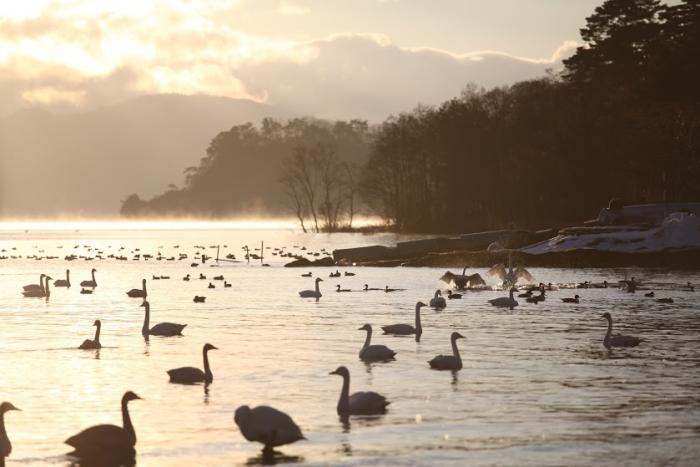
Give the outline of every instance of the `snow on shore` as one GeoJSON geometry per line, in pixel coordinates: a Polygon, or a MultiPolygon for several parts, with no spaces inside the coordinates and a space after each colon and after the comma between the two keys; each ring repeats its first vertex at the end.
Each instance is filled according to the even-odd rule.
{"type": "Polygon", "coordinates": [[[700,219],[695,214],[683,212],[676,212],[667,216],[660,225],[646,229],[635,227],[626,228],[622,227],[565,229],[557,236],[545,241],[523,247],[520,251],[530,254],[538,254],[586,249],[616,252],[638,253],[655,252],[669,250],[700,249],[700,219]]]}

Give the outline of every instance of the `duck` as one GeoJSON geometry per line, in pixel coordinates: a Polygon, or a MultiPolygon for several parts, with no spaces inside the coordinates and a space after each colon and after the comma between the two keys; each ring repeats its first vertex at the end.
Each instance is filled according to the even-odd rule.
{"type": "Polygon", "coordinates": [[[39,290],[44,291],[44,279],[46,276],[44,273],[40,274],[40,279],[39,284],[31,284],[23,286],[23,291],[30,291],[39,290]]]}
{"type": "Polygon", "coordinates": [[[96,327],[94,339],[92,340],[87,339],[83,341],[83,342],[79,347],[79,349],[87,350],[98,349],[102,347],[99,340],[101,328],[101,321],[96,319],[92,325],[96,327]]]}
{"type": "Polygon", "coordinates": [[[80,292],[80,294],[93,294],[93,290],[91,289],[82,288],[80,292]]]}
{"type": "Polygon", "coordinates": [[[213,280],[217,280],[222,281],[224,280],[224,276],[222,275],[218,275],[220,276],[215,276],[214,275],[213,280]]]}
{"type": "Polygon", "coordinates": [[[649,298],[653,298],[655,295],[655,294],[652,290],[651,292],[645,293],[644,296],[649,298]]]}
{"type": "Polygon", "coordinates": [[[194,296],[193,301],[195,303],[204,303],[206,299],[206,297],[204,296],[194,296]]]}
{"type": "Polygon", "coordinates": [[[536,296],[533,296],[526,298],[526,302],[531,303],[537,304],[542,301],[545,301],[546,297],[545,296],[545,291],[543,287],[541,290],[540,288],[540,294],[536,296]]]}
{"type": "Polygon", "coordinates": [[[65,287],[69,288],[71,287],[70,278],[70,270],[66,269],[66,279],[61,279],[54,281],[54,286],[57,287],[65,287]]]}
{"type": "Polygon", "coordinates": [[[262,443],[264,446],[263,453],[272,453],[274,447],[293,443],[305,439],[304,435],[298,425],[294,422],[290,416],[283,412],[272,407],[263,405],[255,407],[251,409],[248,405],[242,405],[235,410],[234,417],[234,421],[239,428],[244,438],[249,441],[262,443]]]}
{"type": "Polygon", "coordinates": [[[182,335],[182,331],[187,325],[179,324],[168,322],[163,322],[159,323],[154,326],[149,328],[150,314],[150,304],[148,301],[144,301],[140,306],[145,308],[144,320],[142,328],[142,335],[145,337],[150,335],[157,336],[169,337],[182,335]]]}
{"type": "Polygon", "coordinates": [[[160,276],[152,275],[152,280],[160,280],[160,276]]]}
{"type": "Polygon", "coordinates": [[[492,305],[496,307],[507,308],[513,308],[518,306],[518,302],[513,298],[513,295],[516,290],[515,288],[511,288],[509,292],[509,297],[500,297],[487,301],[492,305]]]}
{"type": "Polygon", "coordinates": [[[562,302],[567,303],[579,303],[579,295],[576,295],[572,298],[569,297],[565,298],[561,298],[562,302]]]}
{"type": "Polygon", "coordinates": [[[309,273],[303,273],[302,272],[301,277],[312,277],[312,272],[307,272],[309,273]]]}
{"type": "Polygon", "coordinates": [[[656,302],[660,303],[669,304],[674,303],[674,301],[672,298],[668,297],[664,298],[660,298],[656,299],[656,302]]]}
{"type": "Polygon", "coordinates": [[[214,284],[210,282],[208,285],[209,290],[210,289],[214,289],[215,287],[215,285],[214,284]]]}
{"type": "Polygon", "coordinates": [[[691,282],[687,282],[687,283],[686,287],[687,291],[693,292],[695,289],[694,285],[691,284],[691,282]]]}
{"type": "Polygon", "coordinates": [[[343,276],[350,277],[357,275],[354,273],[345,271],[343,276]]]}
{"type": "Polygon", "coordinates": [[[206,280],[206,276],[201,273],[200,272],[199,279],[202,280],[206,280]]]}
{"type": "Polygon", "coordinates": [[[185,276],[184,276],[182,280],[185,281],[190,281],[190,275],[189,273],[185,276]]]}
{"type": "Polygon", "coordinates": [[[377,288],[371,288],[367,285],[369,284],[364,284],[363,289],[363,291],[376,291],[383,290],[385,289],[377,288]]]}
{"type": "Polygon", "coordinates": [[[383,334],[400,335],[416,335],[417,338],[421,338],[422,330],[420,315],[420,309],[426,305],[420,301],[415,304],[415,326],[408,324],[397,324],[382,326],[383,334]]]}
{"type": "Polygon", "coordinates": [[[438,355],[428,362],[431,368],[431,369],[444,370],[450,370],[457,371],[462,369],[462,361],[456,343],[457,340],[465,337],[457,332],[452,332],[450,339],[453,352],[453,355],[438,355]]]}
{"type": "Polygon", "coordinates": [[[386,408],[390,403],[384,396],[372,391],[349,394],[350,376],[348,369],[343,365],[328,374],[335,375],[340,375],[343,379],[343,384],[337,406],[337,413],[342,416],[355,415],[377,415],[386,413],[386,408]]]}
{"type": "Polygon", "coordinates": [[[95,277],[95,272],[98,272],[97,271],[94,267],[91,271],[92,280],[85,280],[80,283],[80,286],[85,287],[93,287],[91,288],[97,287],[97,283],[95,277]]]}
{"type": "Polygon", "coordinates": [[[609,312],[605,312],[600,316],[608,321],[608,326],[606,334],[603,341],[603,345],[609,350],[614,347],[635,347],[641,342],[640,338],[634,336],[622,335],[618,335],[612,336],[612,318],[609,312]]]}
{"type": "Polygon", "coordinates": [[[5,401],[0,404],[0,466],[5,466],[5,458],[9,456],[12,450],[12,446],[7,434],[5,427],[4,418],[6,413],[10,411],[22,411],[11,403],[5,401]]]}
{"type": "Polygon", "coordinates": [[[125,293],[130,297],[133,298],[146,298],[147,296],[146,281],[145,277],[143,280],[142,278],[142,288],[140,289],[135,289],[137,288],[132,289],[125,293]]]}
{"type": "Polygon", "coordinates": [[[407,289],[393,288],[389,288],[389,286],[387,285],[384,290],[386,294],[387,293],[399,291],[403,291],[407,289]]]}
{"type": "Polygon", "coordinates": [[[446,306],[446,302],[445,298],[441,296],[442,294],[440,290],[438,290],[440,289],[436,290],[434,296],[430,301],[430,307],[435,308],[445,308],[446,306]]]}
{"type": "Polygon", "coordinates": [[[349,289],[341,289],[341,287],[339,284],[335,287],[337,287],[336,292],[351,292],[351,290],[349,289]]]}
{"type": "Polygon", "coordinates": [[[48,298],[50,295],[50,291],[49,282],[53,279],[48,276],[44,276],[44,282],[45,284],[43,288],[39,289],[32,289],[24,291],[22,293],[24,297],[41,298],[48,298]]]}
{"type": "Polygon", "coordinates": [[[370,324],[366,324],[357,330],[365,330],[367,333],[365,342],[359,353],[359,358],[364,361],[380,361],[393,359],[397,352],[395,352],[384,345],[371,345],[372,328],[370,324]]]}
{"type": "Polygon", "coordinates": [[[226,281],[224,281],[224,286],[225,288],[229,288],[232,287],[232,284],[226,281]]]}
{"type": "Polygon", "coordinates": [[[519,298],[528,298],[532,297],[533,293],[533,291],[534,290],[530,289],[525,292],[518,295],[519,298]]]}
{"type": "Polygon", "coordinates": [[[448,299],[461,299],[463,294],[453,293],[452,290],[448,290],[448,299]]]}
{"type": "Polygon", "coordinates": [[[341,274],[337,269],[335,273],[331,272],[329,276],[329,277],[334,278],[340,277],[341,275],[341,274]]]}
{"type": "Polygon", "coordinates": [[[67,439],[65,443],[74,448],[73,456],[85,459],[107,459],[111,461],[123,458],[132,458],[135,454],[136,434],[129,415],[128,406],[129,401],[142,399],[132,391],[126,391],[121,400],[121,407],[123,423],[123,427],[108,424],[92,426],[67,439]]]}
{"type": "Polygon", "coordinates": [[[319,283],[323,281],[324,280],[320,278],[316,278],[315,281],[315,290],[304,290],[299,292],[299,296],[303,298],[314,298],[318,299],[323,296],[322,295],[320,291],[319,284],[319,283]]]}
{"type": "Polygon", "coordinates": [[[218,348],[208,343],[203,346],[203,357],[204,371],[198,368],[192,367],[184,367],[168,370],[167,373],[169,375],[171,383],[182,384],[193,384],[203,382],[207,385],[212,383],[213,379],[213,375],[210,369],[208,358],[208,352],[211,350],[215,350],[218,348]]]}

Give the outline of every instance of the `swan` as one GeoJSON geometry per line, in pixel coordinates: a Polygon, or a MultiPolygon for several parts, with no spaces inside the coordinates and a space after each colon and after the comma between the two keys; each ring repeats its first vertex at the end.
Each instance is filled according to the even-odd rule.
{"type": "Polygon", "coordinates": [[[349,289],[341,289],[341,287],[339,284],[335,287],[337,287],[336,292],[351,292],[351,290],[349,289]]]}
{"type": "Polygon", "coordinates": [[[258,406],[251,409],[247,404],[239,407],[235,410],[234,419],[245,439],[249,441],[259,442],[264,445],[264,452],[271,453],[274,447],[293,443],[300,440],[305,439],[298,425],[294,422],[290,416],[278,410],[268,406],[258,406]]]}
{"type": "Polygon", "coordinates": [[[344,366],[340,366],[336,370],[329,373],[342,376],[343,380],[343,384],[337,407],[337,413],[340,415],[370,415],[383,414],[386,412],[386,408],[390,403],[385,397],[375,392],[370,391],[366,392],[356,392],[349,396],[349,391],[350,377],[348,369],[344,366]]]}
{"type": "Polygon", "coordinates": [[[370,324],[366,324],[357,330],[366,330],[367,332],[365,342],[359,353],[359,358],[364,361],[369,361],[388,360],[393,359],[396,353],[384,345],[370,345],[372,333],[372,328],[370,324]]]}
{"type": "Polygon", "coordinates": [[[85,339],[78,349],[99,349],[102,347],[99,339],[101,327],[101,320],[95,320],[93,326],[97,327],[96,328],[95,335],[93,340],[85,339]]]}
{"type": "Polygon", "coordinates": [[[145,277],[143,280],[142,278],[142,288],[140,289],[135,289],[137,288],[132,289],[125,293],[130,297],[133,298],[146,298],[147,296],[146,281],[145,277]]]}
{"type": "Polygon", "coordinates": [[[466,270],[468,266],[464,266],[461,276],[448,271],[439,279],[447,284],[454,283],[456,287],[461,290],[477,286],[484,286],[486,283],[480,274],[476,273],[471,275],[466,275],[466,270]]]}
{"type": "Polygon", "coordinates": [[[165,322],[159,323],[149,329],[150,313],[150,304],[148,301],[144,301],[140,306],[145,308],[145,312],[144,321],[142,329],[142,334],[144,337],[149,335],[169,337],[173,336],[182,335],[182,331],[187,325],[165,322]]]}
{"type": "Polygon", "coordinates": [[[208,343],[203,346],[203,355],[204,371],[198,368],[190,367],[183,367],[169,370],[167,372],[170,378],[170,382],[181,384],[192,384],[202,382],[209,385],[213,380],[213,375],[210,369],[208,358],[208,351],[217,349],[218,348],[208,343]]]}
{"type": "Polygon", "coordinates": [[[497,307],[510,308],[512,309],[513,307],[518,306],[518,302],[513,298],[513,295],[516,290],[515,288],[511,288],[509,293],[509,297],[500,297],[487,301],[492,305],[497,307]]]}
{"type": "Polygon", "coordinates": [[[433,298],[430,301],[430,307],[435,308],[445,308],[446,306],[446,301],[442,295],[441,291],[438,289],[435,293],[433,298]]]}
{"type": "Polygon", "coordinates": [[[457,339],[464,338],[464,336],[457,332],[453,332],[450,337],[453,353],[453,355],[438,355],[428,362],[432,369],[443,370],[462,370],[462,361],[456,343],[457,339]]]}
{"type": "Polygon", "coordinates": [[[615,347],[634,347],[638,345],[641,341],[641,339],[635,336],[619,335],[612,336],[612,318],[610,313],[606,312],[600,317],[607,319],[608,323],[607,331],[603,341],[603,345],[608,349],[615,347]]]}
{"type": "Polygon", "coordinates": [[[321,291],[320,293],[319,282],[323,281],[324,280],[320,278],[316,278],[315,281],[315,290],[304,290],[299,292],[300,297],[305,298],[314,298],[318,299],[322,296],[321,291]]]}
{"type": "Polygon", "coordinates": [[[39,284],[31,284],[23,286],[23,291],[44,290],[44,279],[46,276],[44,273],[40,274],[40,279],[39,284]]]}
{"type": "Polygon", "coordinates": [[[494,265],[491,269],[488,270],[488,274],[498,276],[503,282],[503,288],[514,286],[520,278],[530,282],[534,280],[533,276],[523,267],[517,267],[513,270],[512,261],[512,252],[509,252],[508,259],[508,271],[503,264],[494,265]]]}
{"type": "Polygon", "coordinates": [[[66,278],[65,280],[61,279],[54,281],[54,286],[57,287],[66,287],[70,288],[71,287],[69,274],[70,276],[70,270],[66,269],[66,278]]]}
{"type": "Polygon", "coordinates": [[[420,308],[426,306],[424,303],[419,301],[415,306],[415,326],[407,324],[398,324],[383,326],[382,327],[384,334],[401,335],[410,335],[415,334],[417,338],[421,336],[422,333],[422,329],[420,317],[420,308]]]}
{"type": "Polygon", "coordinates": [[[11,443],[7,435],[5,428],[4,419],[5,413],[12,411],[20,411],[20,409],[16,407],[10,402],[3,402],[0,405],[0,466],[5,466],[5,458],[9,456],[12,450],[11,443]]]}
{"type": "Polygon", "coordinates": [[[96,269],[92,268],[91,273],[92,279],[83,281],[79,284],[83,287],[97,287],[97,283],[95,279],[95,275],[96,269]]]}
{"type": "Polygon", "coordinates": [[[90,427],[67,439],[65,443],[74,448],[74,455],[81,458],[100,458],[112,460],[116,457],[133,457],[135,453],[136,435],[130,417],[127,404],[131,401],[142,399],[131,391],[126,391],[121,400],[121,407],[123,423],[123,427],[112,425],[98,425],[90,427]]]}
{"type": "Polygon", "coordinates": [[[46,297],[47,299],[50,295],[49,281],[53,279],[48,276],[44,276],[45,285],[43,289],[33,289],[22,292],[24,297],[37,297],[41,298],[46,297]]]}
{"type": "Polygon", "coordinates": [[[566,297],[568,298],[562,298],[562,302],[567,303],[579,303],[579,295],[575,295],[574,298],[566,297]]]}

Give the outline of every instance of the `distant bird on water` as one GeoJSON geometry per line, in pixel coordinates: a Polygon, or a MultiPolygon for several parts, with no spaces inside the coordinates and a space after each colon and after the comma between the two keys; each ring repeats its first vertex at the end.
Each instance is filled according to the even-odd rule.
{"type": "Polygon", "coordinates": [[[436,290],[434,296],[430,301],[430,307],[435,308],[445,308],[446,306],[446,301],[444,297],[442,297],[442,294],[440,290],[438,290],[440,289],[436,290]]]}
{"type": "Polygon", "coordinates": [[[28,290],[23,291],[22,293],[24,297],[42,298],[46,297],[47,299],[50,295],[50,291],[49,282],[53,279],[48,276],[44,276],[44,281],[45,283],[43,288],[37,289],[36,288],[28,290]]]}
{"type": "Polygon", "coordinates": [[[135,454],[136,434],[130,418],[127,404],[131,401],[141,399],[138,395],[128,390],[121,399],[121,407],[123,422],[123,427],[112,425],[98,425],[88,428],[69,438],[64,442],[74,448],[73,455],[83,459],[101,459],[111,461],[133,458],[135,454]]]}
{"type": "Polygon", "coordinates": [[[316,298],[317,300],[322,297],[322,295],[320,291],[319,283],[323,281],[324,280],[320,278],[316,278],[315,281],[315,290],[304,290],[299,292],[299,296],[303,298],[316,298]]]}
{"type": "Polygon", "coordinates": [[[39,290],[43,292],[44,290],[44,279],[46,275],[42,273],[40,276],[39,284],[31,284],[23,286],[23,291],[30,291],[39,290]]]}
{"type": "Polygon", "coordinates": [[[93,326],[96,327],[94,339],[92,340],[87,339],[83,341],[83,342],[79,347],[79,349],[99,349],[102,347],[99,340],[101,328],[101,320],[95,320],[93,326]]]}
{"type": "Polygon", "coordinates": [[[206,384],[211,384],[214,378],[209,365],[208,352],[218,348],[208,343],[203,346],[202,352],[203,356],[204,371],[198,368],[192,367],[184,367],[168,370],[167,372],[170,378],[170,382],[180,384],[193,384],[203,382],[206,384]]]}
{"type": "Polygon", "coordinates": [[[66,279],[61,279],[54,281],[54,286],[57,287],[65,287],[69,288],[71,287],[70,278],[70,270],[66,269],[66,279]]]}
{"type": "Polygon", "coordinates": [[[615,347],[635,347],[641,342],[640,338],[634,336],[622,335],[612,335],[612,318],[609,312],[605,312],[601,317],[606,319],[608,322],[608,326],[606,334],[603,341],[603,345],[608,349],[615,347]]]}
{"type": "Polygon", "coordinates": [[[382,326],[384,334],[401,335],[414,335],[415,333],[417,340],[422,335],[422,329],[420,315],[420,308],[426,306],[423,302],[418,301],[415,306],[415,326],[408,324],[397,324],[382,326]]]}
{"type": "Polygon", "coordinates": [[[572,298],[569,297],[565,298],[561,298],[562,302],[567,303],[579,303],[579,295],[576,295],[572,298]]]}
{"type": "Polygon", "coordinates": [[[264,444],[263,452],[271,454],[274,447],[293,443],[300,440],[305,439],[299,426],[294,422],[290,416],[278,410],[268,406],[258,406],[251,409],[248,405],[244,405],[237,408],[234,415],[234,420],[246,440],[264,444]]]}
{"type": "Polygon", "coordinates": [[[507,308],[513,308],[518,306],[518,302],[513,297],[513,295],[516,290],[515,288],[511,288],[509,292],[509,297],[499,297],[495,299],[489,300],[488,301],[490,304],[496,307],[507,308]]]}
{"type": "Polygon", "coordinates": [[[143,280],[142,278],[142,288],[140,289],[135,288],[128,291],[126,293],[129,297],[134,298],[146,298],[147,296],[146,281],[145,277],[143,280]]]}
{"type": "Polygon", "coordinates": [[[79,284],[83,287],[93,287],[91,288],[97,287],[97,283],[95,277],[95,272],[97,272],[97,270],[93,268],[91,271],[91,280],[84,280],[79,284]]]}

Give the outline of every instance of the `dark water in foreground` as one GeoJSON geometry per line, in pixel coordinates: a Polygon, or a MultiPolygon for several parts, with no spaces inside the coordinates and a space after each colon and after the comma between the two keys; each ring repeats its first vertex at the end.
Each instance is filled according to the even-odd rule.
{"type": "MultiPolygon", "coordinates": [[[[303,271],[279,267],[285,262],[265,251],[269,269],[253,262],[191,268],[194,245],[228,244],[227,251],[243,257],[239,246],[264,240],[267,247],[306,245],[312,250],[394,241],[394,236],[306,236],[288,231],[107,231],[73,232],[1,233],[0,255],[59,255],[57,260],[0,259],[0,350],[1,400],[9,400],[24,411],[8,413],[5,423],[14,447],[7,465],[69,465],[63,440],[94,423],[121,423],[119,400],[124,390],[132,389],[145,399],[129,405],[137,434],[138,466],[238,465],[260,463],[260,446],[244,441],[233,421],[233,411],[240,405],[268,404],[290,413],[309,439],[281,449],[284,462],[312,465],[368,465],[697,465],[700,451],[700,292],[657,290],[656,297],[673,297],[675,304],[659,304],[640,293],[629,295],[614,289],[560,290],[538,305],[523,303],[512,312],[492,308],[485,301],[504,294],[498,291],[467,293],[442,311],[424,310],[422,340],[383,336],[377,331],[373,342],[386,344],[398,353],[395,362],[365,365],[356,358],[365,333],[356,329],[364,324],[412,323],[414,302],[432,297],[444,269],[354,268],[355,277],[327,278],[331,268],[313,270],[324,279],[320,303],[297,297],[298,291],[312,286],[312,279],[299,277],[303,271]],[[342,364],[352,372],[351,389],[382,392],[392,402],[386,415],[372,419],[353,418],[345,426],[334,412],[342,380],[327,373],[342,364]],[[183,337],[143,339],[140,334],[143,314],[139,299],[128,299],[124,291],[139,286],[141,278],[148,278],[153,324],[164,320],[188,324],[183,337]],[[206,341],[221,348],[210,353],[215,382],[208,388],[168,384],[166,370],[185,365],[201,366],[201,347],[206,341]],[[191,259],[179,261],[62,260],[67,253],[91,254],[83,244],[102,250],[104,255],[141,249],[141,253],[189,254],[191,259]],[[21,285],[37,282],[40,271],[62,279],[64,269],[71,268],[72,289],[54,290],[49,300],[22,298],[21,285]],[[465,368],[457,374],[429,370],[426,362],[439,353],[449,353],[449,334],[455,329],[467,337],[459,342],[465,368]],[[615,317],[616,331],[644,338],[640,347],[608,353],[601,345],[606,323],[598,317],[607,310],[615,317]],[[93,333],[93,320],[103,320],[101,351],[80,351],[75,348],[93,333]],[[336,283],[356,291],[364,285],[402,287],[406,292],[333,293],[336,283]],[[81,295],[77,283],[89,277],[89,268],[96,267],[98,286],[93,295],[81,295]],[[195,279],[201,272],[209,277],[222,273],[233,287],[207,289],[208,282],[195,279]],[[581,304],[562,304],[559,298],[581,294],[581,304]],[[205,304],[192,304],[194,294],[208,296],[205,304]],[[152,275],[169,275],[171,280],[150,281],[152,275]],[[180,280],[187,272],[195,277],[190,283],[180,280]]],[[[621,279],[625,271],[531,269],[537,281],[562,283],[621,279]]],[[[691,281],[700,285],[700,274],[637,270],[627,271],[658,289],[691,281]]]]}

